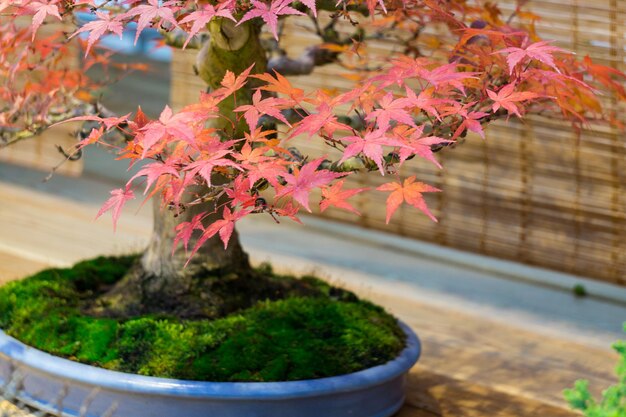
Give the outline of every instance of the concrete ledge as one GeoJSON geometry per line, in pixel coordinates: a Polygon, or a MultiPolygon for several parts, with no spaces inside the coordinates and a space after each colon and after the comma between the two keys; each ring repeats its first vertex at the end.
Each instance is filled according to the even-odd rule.
{"type": "Polygon", "coordinates": [[[502,278],[525,282],[561,290],[572,293],[575,286],[582,285],[587,292],[586,296],[626,305],[626,288],[585,277],[579,276],[483,255],[442,246],[427,242],[370,229],[366,229],[348,224],[306,215],[304,221],[307,226],[336,236],[346,236],[353,240],[367,241],[382,247],[416,255],[458,266],[472,269],[476,271],[488,273],[502,278]]]}

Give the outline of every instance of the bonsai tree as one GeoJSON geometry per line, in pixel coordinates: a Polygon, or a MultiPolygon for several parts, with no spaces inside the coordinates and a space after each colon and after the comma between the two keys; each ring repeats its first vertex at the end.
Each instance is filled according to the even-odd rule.
{"type": "Polygon", "coordinates": [[[250,0],[93,1],[85,0],[0,1],[0,11],[13,19],[3,20],[0,60],[6,81],[2,86],[1,147],[34,135],[50,125],[70,120],[86,122],[76,147],[63,150],[69,160],[77,157],[85,146],[97,144],[115,148],[121,158],[146,162],[124,187],[113,191],[98,215],[111,211],[114,226],[125,204],[141,193],[154,201],[154,232],[147,249],[128,274],[91,303],[90,314],[121,318],[146,314],[164,314],[187,318],[212,317],[236,309],[216,290],[225,284],[237,294],[237,309],[285,289],[255,273],[238,239],[235,223],[250,215],[297,220],[300,212],[317,210],[310,196],[320,193],[319,211],[333,207],[357,213],[348,200],[359,193],[386,193],[387,223],[401,204],[409,204],[435,221],[423,194],[441,191],[412,177],[402,178],[400,168],[421,158],[438,165],[435,152],[456,146],[471,132],[481,135],[488,124],[498,119],[523,118],[528,112],[554,115],[570,121],[577,128],[611,118],[602,112],[599,90],[624,98],[623,74],[559,48],[537,36],[533,24],[536,16],[522,10],[525,1],[519,1],[514,13],[505,16],[495,3],[460,0],[250,0]],[[166,106],[157,120],[149,119],[139,108],[135,114],[115,115],[97,102],[98,85],[84,76],[81,69],[64,67],[63,55],[73,43],[79,43],[85,52],[85,66],[106,65],[111,53],[98,44],[104,35],[120,35],[131,22],[136,24],[137,37],[148,27],[158,28],[170,46],[197,50],[196,73],[208,85],[196,102],[175,113],[166,106]],[[354,87],[342,92],[327,90],[305,91],[298,84],[299,78],[326,64],[337,64],[353,73],[354,87]],[[289,56],[281,49],[281,34],[285,19],[308,18],[320,42],[309,45],[299,57],[289,56]],[[383,176],[384,183],[375,189],[348,188],[347,179],[358,174],[383,176]],[[322,158],[312,158],[294,147],[297,140],[324,142],[329,152],[322,158]],[[369,49],[372,43],[393,39],[395,47],[385,56],[378,56],[369,49]],[[63,23],[63,32],[42,34],[42,28],[59,20],[63,23]],[[90,13],[94,19],[80,26],[76,12],[90,13]],[[207,271],[218,271],[219,280],[204,280],[207,271]]]}

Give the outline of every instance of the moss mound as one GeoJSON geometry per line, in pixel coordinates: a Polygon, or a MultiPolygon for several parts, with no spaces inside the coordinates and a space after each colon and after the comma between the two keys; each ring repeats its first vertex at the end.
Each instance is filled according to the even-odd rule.
{"type": "MultiPolygon", "coordinates": [[[[23,280],[0,287],[0,327],[8,334],[31,346],[55,355],[108,369],[161,377],[211,381],[283,381],[319,378],[346,374],[384,363],[396,357],[405,346],[405,337],[394,318],[379,307],[359,299],[351,293],[334,288],[313,277],[303,277],[317,292],[311,296],[287,295],[285,299],[259,302],[252,307],[215,320],[182,320],[171,317],[144,316],[124,320],[89,316],[81,313],[83,305],[123,276],[135,260],[134,256],[112,258],[100,258],[80,263],[69,269],[49,269],[23,280]]],[[[265,266],[260,272],[271,275],[271,270],[265,266]]],[[[296,278],[284,276],[280,279],[292,280],[296,278]]]]}

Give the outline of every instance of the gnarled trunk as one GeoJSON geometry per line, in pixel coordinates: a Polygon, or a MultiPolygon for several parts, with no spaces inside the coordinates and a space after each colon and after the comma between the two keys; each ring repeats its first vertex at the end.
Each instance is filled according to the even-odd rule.
{"type": "MultiPolygon", "coordinates": [[[[93,314],[122,317],[144,314],[164,314],[182,317],[214,317],[219,316],[280,292],[280,284],[267,282],[252,271],[247,256],[241,247],[236,230],[232,236],[226,251],[217,235],[206,242],[190,261],[183,247],[173,248],[175,228],[180,223],[189,221],[199,212],[213,212],[216,202],[208,202],[192,206],[178,215],[160,206],[159,201],[154,199],[154,230],[148,247],[137,264],[126,277],[93,303],[89,309],[93,314]]],[[[266,70],[267,59],[259,38],[259,27],[249,22],[238,26],[228,19],[213,19],[209,25],[210,38],[198,54],[197,70],[199,75],[212,90],[218,88],[227,70],[239,74],[255,63],[253,73],[262,73],[266,70]]],[[[233,110],[236,106],[251,103],[253,83],[249,84],[234,95],[220,103],[220,111],[223,117],[215,120],[214,126],[241,137],[246,127],[244,120],[236,120],[233,110]]],[[[221,211],[204,219],[205,227],[221,217],[221,211]]],[[[190,242],[190,248],[194,247],[201,234],[198,230],[190,242]]],[[[197,194],[203,194],[200,186],[197,194]]]]}

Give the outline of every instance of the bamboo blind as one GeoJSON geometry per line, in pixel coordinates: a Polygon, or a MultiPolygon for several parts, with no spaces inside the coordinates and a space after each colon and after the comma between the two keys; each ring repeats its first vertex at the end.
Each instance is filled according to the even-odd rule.
{"type": "MultiPolygon", "coordinates": [[[[527,116],[523,121],[498,122],[487,129],[487,140],[472,136],[461,146],[437,154],[444,167],[441,171],[426,161],[413,161],[404,168],[403,175],[416,175],[420,180],[438,187],[444,191],[425,197],[440,223],[435,223],[411,207],[402,206],[394,216],[390,225],[384,225],[385,193],[372,192],[353,198],[354,205],[364,215],[360,217],[338,210],[328,210],[323,216],[471,251],[595,278],[600,280],[626,285],[626,139],[618,130],[602,127],[577,134],[566,124],[553,119],[527,116]]],[[[557,45],[577,52],[581,56],[588,55],[599,63],[625,71],[626,0],[538,0],[530,2],[531,10],[543,18],[536,26],[543,38],[556,40],[557,45]]],[[[197,77],[190,77],[194,53],[178,51],[173,62],[172,105],[176,108],[197,99],[199,90],[204,87],[197,77]]],[[[293,79],[293,83],[304,89],[349,87],[350,83],[337,75],[346,71],[334,65],[318,68],[314,75],[293,79]]],[[[286,51],[295,56],[316,39],[303,28],[308,22],[295,20],[285,27],[286,51]]],[[[386,179],[376,175],[363,175],[350,179],[352,186],[376,187],[386,179]]],[[[613,97],[605,97],[607,108],[626,123],[626,108],[613,97]]],[[[313,155],[329,152],[313,140],[298,143],[303,150],[313,155]]],[[[515,1],[506,0],[496,2],[506,15],[514,9],[515,1]]]]}

